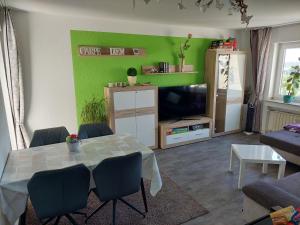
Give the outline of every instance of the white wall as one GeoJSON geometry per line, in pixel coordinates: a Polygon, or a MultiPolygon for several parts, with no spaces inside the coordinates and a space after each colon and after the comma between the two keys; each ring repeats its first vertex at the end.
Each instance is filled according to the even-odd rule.
{"type": "Polygon", "coordinates": [[[0,87],[0,179],[4,168],[6,161],[8,153],[10,150],[11,149],[9,132],[6,118],[6,114],[4,106],[4,101],[2,93],[1,84],[0,87]]]}
{"type": "Polygon", "coordinates": [[[30,133],[36,129],[65,125],[70,132],[76,132],[77,128],[75,98],[70,37],[70,30],[86,30],[108,32],[161,35],[180,36],[186,36],[188,32],[193,33],[194,37],[226,38],[231,31],[197,27],[187,27],[125,21],[109,20],[95,20],[77,17],[68,17],[54,16],[43,14],[14,11],[13,16],[13,20],[15,27],[24,70],[25,100],[25,120],[30,133]]]}
{"type": "Polygon", "coordinates": [[[289,25],[278,27],[273,28],[271,40],[271,48],[267,71],[268,71],[268,76],[266,85],[265,98],[269,98],[272,97],[273,93],[274,82],[276,69],[277,52],[277,48],[279,43],[289,42],[296,41],[300,41],[300,24],[295,24],[293,25],[289,25]]]}

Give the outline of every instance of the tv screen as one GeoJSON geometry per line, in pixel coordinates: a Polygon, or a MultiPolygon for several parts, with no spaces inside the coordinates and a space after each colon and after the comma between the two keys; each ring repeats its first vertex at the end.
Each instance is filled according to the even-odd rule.
{"type": "Polygon", "coordinates": [[[202,115],[206,113],[207,86],[205,83],[200,85],[181,86],[169,87],[160,87],[158,92],[159,98],[159,120],[182,119],[189,116],[202,115]]]}

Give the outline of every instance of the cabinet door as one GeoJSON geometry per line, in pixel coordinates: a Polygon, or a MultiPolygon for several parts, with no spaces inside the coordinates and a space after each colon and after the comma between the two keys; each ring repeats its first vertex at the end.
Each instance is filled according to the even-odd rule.
{"type": "Polygon", "coordinates": [[[226,106],[226,110],[225,127],[225,132],[230,131],[232,131],[240,129],[242,104],[236,103],[238,104],[227,104],[226,106]]]}
{"type": "Polygon", "coordinates": [[[136,108],[140,108],[153,107],[155,106],[155,91],[153,90],[145,90],[141,91],[136,91],[136,108]]]}
{"type": "Polygon", "coordinates": [[[243,54],[231,54],[230,56],[229,69],[228,86],[227,91],[227,99],[230,101],[234,100],[237,101],[243,102],[244,81],[245,75],[245,64],[246,56],[243,54]]]}
{"type": "Polygon", "coordinates": [[[129,134],[135,137],[137,136],[136,123],[136,117],[127,117],[123,118],[119,118],[115,119],[115,128],[116,134],[129,134]]]}
{"type": "Polygon", "coordinates": [[[137,138],[139,141],[141,143],[147,146],[155,146],[156,129],[155,116],[154,114],[148,114],[150,115],[145,115],[137,116],[136,119],[137,134],[137,138]]]}
{"type": "Polygon", "coordinates": [[[136,95],[135,91],[125,91],[121,92],[115,92],[113,96],[114,98],[114,110],[117,111],[130,109],[134,109],[135,107],[135,95],[136,95]]]}
{"type": "Polygon", "coordinates": [[[229,72],[228,83],[227,95],[226,112],[225,127],[225,131],[231,131],[240,129],[241,123],[241,118],[243,99],[244,86],[245,72],[245,66],[246,54],[230,54],[229,72]]]}

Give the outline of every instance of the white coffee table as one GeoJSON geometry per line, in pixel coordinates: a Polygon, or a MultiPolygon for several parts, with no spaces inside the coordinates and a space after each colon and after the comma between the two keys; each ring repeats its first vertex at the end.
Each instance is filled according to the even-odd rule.
{"type": "Polygon", "coordinates": [[[248,145],[232,144],[231,149],[230,160],[230,164],[229,171],[232,171],[233,155],[234,154],[236,155],[240,162],[239,178],[238,183],[238,189],[241,189],[243,184],[245,169],[247,163],[259,163],[263,164],[262,171],[265,175],[267,173],[268,165],[269,164],[279,164],[278,179],[279,179],[283,177],[285,172],[286,160],[275,151],[269,146],[265,145],[248,145]]]}

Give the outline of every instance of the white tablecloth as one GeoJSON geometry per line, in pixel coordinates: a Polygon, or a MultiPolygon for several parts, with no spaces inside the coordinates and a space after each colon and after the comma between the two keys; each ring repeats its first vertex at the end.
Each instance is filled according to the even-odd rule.
{"type": "Polygon", "coordinates": [[[151,180],[150,192],[154,197],[162,187],[162,183],[155,155],[152,150],[137,142],[135,138],[125,135],[123,136],[111,135],[107,136],[83,140],[81,144],[81,149],[79,153],[70,153],[67,147],[66,143],[57,144],[26,149],[27,150],[14,151],[10,153],[3,175],[0,182],[0,225],[10,225],[14,224],[24,211],[28,197],[27,184],[33,174],[39,171],[49,170],[62,168],[82,163],[91,170],[97,166],[104,159],[111,157],[126,155],[135,152],[141,152],[143,157],[142,172],[143,178],[151,180]]]}

